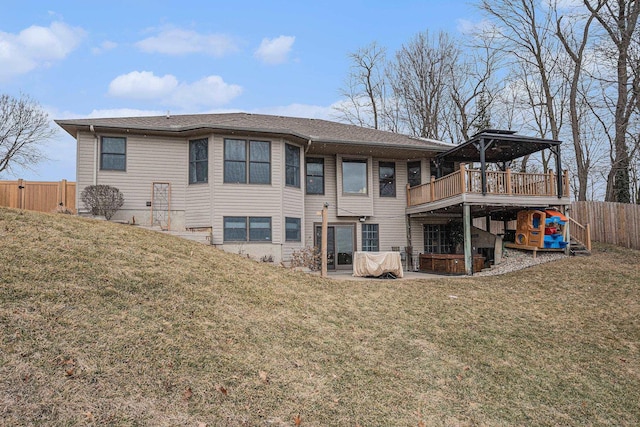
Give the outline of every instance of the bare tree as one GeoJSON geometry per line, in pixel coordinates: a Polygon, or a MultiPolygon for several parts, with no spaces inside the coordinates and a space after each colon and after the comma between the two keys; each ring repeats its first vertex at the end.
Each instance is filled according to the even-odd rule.
{"type": "Polygon", "coordinates": [[[560,119],[557,107],[554,103],[556,99],[555,95],[553,73],[557,71],[559,57],[549,14],[541,13],[534,0],[482,0],[480,6],[483,11],[498,24],[497,28],[504,42],[501,48],[514,57],[520,62],[536,70],[542,95],[540,101],[544,106],[548,116],[551,138],[558,139],[560,130],[560,119]]]}
{"type": "Polygon", "coordinates": [[[466,141],[476,132],[492,127],[491,120],[491,111],[494,100],[500,91],[500,87],[495,81],[494,77],[499,65],[499,52],[492,47],[495,42],[495,34],[491,31],[480,31],[470,35],[470,41],[453,70],[450,91],[454,109],[452,116],[456,126],[455,134],[459,141],[466,141]]]}
{"type": "Polygon", "coordinates": [[[610,98],[612,102],[614,123],[613,135],[612,166],[607,178],[606,200],[627,203],[631,201],[629,172],[631,161],[627,139],[630,121],[633,114],[637,114],[640,94],[640,73],[631,71],[639,66],[633,59],[632,45],[640,36],[637,25],[640,12],[640,0],[600,0],[594,1],[584,0],[585,6],[595,17],[607,36],[607,40],[613,48],[607,51],[610,58],[614,59],[616,66],[615,79],[613,83],[613,93],[610,98]]]}
{"type": "Polygon", "coordinates": [[[10,170],[15,166],[30,168],[45,158],[38,145],[53,136],[55,132],[50,126],[48,116],[42,109],[39,104],[27,96],[17,98],[4,94],[0,98],[0,173],[6,170],[10,170]]]}
{"type": "Polygon", "coordinates": [[[410,133],[416,136],[441,140],[446,139],[453,140],[454,136],[443,125],[451,121],[451,101],[449,86],[452,80],[452,72],[458,59],[460,52],[451,38],[446,32],[440,32],[437,38],[431,37],[427,31],[417,35],[397,52],[395,61],[390,68],[390,83],[393,89],[393,93],[400,106],[399,116],[404,128],[410,133]]]}
{"type": "Polygon", "coordinates": [[[581,133],[582,125],[580,118],[579,90],[582,82],[582,72],[585,60],[585,53],[590,43],[589,32],[596,15],[602,5],[598,5],[585,19],[581,17],[575,17],[558,16],[557,2],[551,5],[556,17],[556,33],[573,65],[567,69],[567,80],[570,86],[568,104],[577,179],[577,200],[583,201],[587,199],[588,180],[591,167],[591,159],[588,151],[588,147],[581,133]]]}
{"type": "Polygon", "coordinates": [[[375,42],[348,55],[352,63],[345,87],[340,90],[342,96],[346,98],[347,102],[336,107],[340,118],[351,124],[378,129],[382,128],[386,91],[385,74],[386,50],[375,42]]]}

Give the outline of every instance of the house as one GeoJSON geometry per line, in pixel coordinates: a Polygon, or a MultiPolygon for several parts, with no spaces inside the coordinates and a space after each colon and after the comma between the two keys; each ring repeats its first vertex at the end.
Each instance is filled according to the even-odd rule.
{"type": "Polygon", "coordinates": [[[61,120],[55,122],[77,140],[77,193],[92,184],[107,184],[118,188],[124,194],[125,204],[114,218],[176,230],[211,230],[213,244],[227,251],[247,254],[254,258],[287,262],[294,251],[319,245],[321,217],[317,214],[327,203],[329,216],[328,245],[329,269],[351,269],[354,251],[388,251],[408,247],[416,248],[416,252],[450,252],[454,245],[450,233],[466,214],[468,227],[472,216],[490,216],[500,212],[510,213],[518,206],[567,206],[568,200],[560,179],[552,186],[550,174],[520,176],[506,172],[490,172],[485,167],[486,161],[503,161],[511,155],[523,155],[542,148],[557,149],[559,142],[529,138],[524,140],[511,134],[484,134],[479,139],[457,146],[442,142],[322,120],[241,113],[61,120]],[[482,171],[465,169],[465,161],[474,161],[477,154],[482,171]],[[513,138],[521,147],[516,150],[509,143],[513,138]],[[521,194],[523,185],[530,190],[521,194]]]}

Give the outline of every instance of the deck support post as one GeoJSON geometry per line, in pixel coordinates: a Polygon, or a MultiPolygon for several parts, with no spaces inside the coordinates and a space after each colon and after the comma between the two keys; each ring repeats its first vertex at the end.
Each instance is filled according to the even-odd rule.
{"type": "Polygon", "coordinates": [[[321,238],[321,277],[327,277],[327,258],[328,250],[327,246],[328,242],[328,203],[325,202],[322,209],[321,213],[322,217],[321,238]]]}
{"type": "Polygon", "coordinates": [[[557,145],[550,148],[555,155],[556,159],[556,174],[557,196],[558,198],[562,198],[564,193],[563,184],[563,174],[561,158],[561,152],[560,147],[557,145]]]}
{"type": "Polygon", "coordinates": [[[471,238],[471,219],[470,206],[467,204],[463,204],[463,216],[464,244],[465,273],[468,275],[473,275],[473,258],[471,238]]]}
{"type": "Polygon", "coordinates": [[[486,148],[485,139],[481,137],[480,142],[479,152],[480,156],[481,178],[482,195],[486,195],[487,191],[486,167],[486,159],[485,154],[486,148]]]}

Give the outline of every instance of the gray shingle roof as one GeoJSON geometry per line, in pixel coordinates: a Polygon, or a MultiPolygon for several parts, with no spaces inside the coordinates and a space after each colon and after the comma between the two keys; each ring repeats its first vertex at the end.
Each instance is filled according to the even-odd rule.
{"type": "Polygon", "coordinates": [[[174,133],[178,134],[197,130],[244,131],[290,135],[314,142],[339,143],[352,143],[391,146],[442,151],[449,149],[454,145],[439,141],[415,137],[319,119],[315,119],[244,113],[227,113],[223,114],[204,114],[161,116],[57,120],[58,124],[75,138],[77,129],[92,125],[97,128],[124,129],[131,131],[148,131],[174,133]]]}

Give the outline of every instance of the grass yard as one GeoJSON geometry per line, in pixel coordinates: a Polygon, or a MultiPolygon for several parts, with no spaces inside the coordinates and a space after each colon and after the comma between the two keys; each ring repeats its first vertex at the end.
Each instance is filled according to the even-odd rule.
{"type": "Polygon", "coordinates": [[[640,252],[598,245],[591,257],[565,259],[503,276],[406,281],[332,281],[258,263],[199,244],[129,226],[54,214],[41,214],[0,208],[0,425],[296,426],[460,426],[485,425],[640,426],[640,252]]]}

